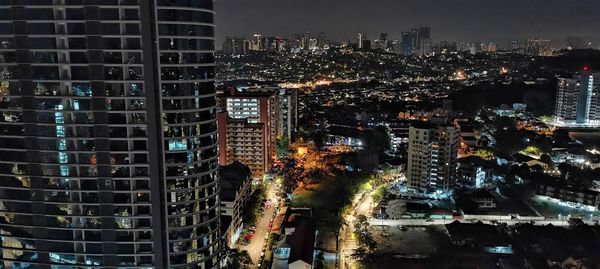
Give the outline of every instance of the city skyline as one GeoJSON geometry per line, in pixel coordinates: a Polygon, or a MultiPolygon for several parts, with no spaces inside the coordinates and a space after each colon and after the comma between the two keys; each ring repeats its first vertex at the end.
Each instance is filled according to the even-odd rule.
{"type": "Polygon", "coordinates": [[[598,22],[599,0],[510,0],[493,2],[477,0],[362,0],[0,0],[0,269],[130,268],[135,269],[312,269],[391,268],[600,269],[600,41],[598,22]]]}
{"type": "Polygon", "coordinates": [[[514,0],[498,2],[484,2],[469,0],[451,1],[431,1],[415,2],[386,0],[377,5],[370,2],[332,0],[328,1],[296,2],[289,0],[278,1],[270,0],[258,2],[235,0],[224,0],[215,2],[217,13],[215,18],[218,26],[216,35],[218,48],[227,36],[248,36],[258,33],[268,36],[292,37],[296,33],[310,32],[315,33],[324,32],[328,39],[336,41],[348,40],[353,41],[359,32],[365,34],[367,39],[375,39],[383,32],[389,34],[389,39],[400,39],[401,33],[415,27],[426,26],[432,28],[432,38],[435,43],[446,40],[465,42],[494,42],[502,44],[513,39],[524,39],[532,37],[552,40],[555,46],[563,46],[569,36],[576,36],[592,42],[596,46],[600,41],[600,29],[595,27],[597,15],[600,10],[600,2],[591,0],[576,1],[576,2],[560,0],[547,1],[535,0],[526,2],[514,0]]]}

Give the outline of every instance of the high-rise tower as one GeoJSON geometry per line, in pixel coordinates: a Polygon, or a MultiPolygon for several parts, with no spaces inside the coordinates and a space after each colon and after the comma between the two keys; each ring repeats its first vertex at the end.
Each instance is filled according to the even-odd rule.
{"type": "Polygon", "coordinates": [[[451,189],[454,183],[454,178],[458,151],[459,131],[455,126],[438,126],[426,124],[409,127],[409,142],[407,172],[408,186],[414,189],[425,192],[442,191],[447,191],[451,189]]]}
{"type": "Polygon", "coordinates": [[[570,127],[600,127],[600,73],[592,73],[586,70],[581,74],[577,75],[573,78],[559,78],[557,90],[557,98],[555,110],[555,124],[559,126],[570,127]]]}
{"type": "Polygon", "coordinates": [[[220,241],[217,166],[217,135],[214,84],[213,0],[2,0],[0,4],[0,246],[0,268],[210,268],[217,265],[220,241]]]}

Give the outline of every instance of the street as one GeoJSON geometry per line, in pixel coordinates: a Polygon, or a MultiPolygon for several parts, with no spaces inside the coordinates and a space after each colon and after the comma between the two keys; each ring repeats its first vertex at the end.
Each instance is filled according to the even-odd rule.
{"type": "Polygon", "coordinates": [[[345,216],[344,220],[345,224],[340,228],[339,250],[338,254],[340,262],[339,263],[339,268],[343,269],[347,267],[350,268],[350,261],[347,256],[349,256],[354,249],[358,248],[357,241],[353,238],[354,224],[355,216],[362,215],[369,216],[372,205],[372,197],[371,192],[360,191],[355,197],[352,204],[353,212],[349,215],[345,216]]]}
{"type": "MultiPolygon", "coordinates": [[[[442,225],[449,224],[455,220],[449,219],[444,220],[440,219],[433,220],[421,219],[398,219],[394,220],[369,218],[369,223],[374,226],[421,226],[438,225],[442,225]]],[[[518,224],[532,223],[531,220],[522,220],[518,219],[504,220],[492,221],[488,220],[466,219],[461,219],[460,222],[465,223],[474,223],[480,221],[485,224],[506,223],[510,226],[518,224]]],[[[533,221],[533,224],[542,226],[546,225],[551,224],[555,226],[569,226],[568,219],[546,219],[544,220],[537,220],[533,221]]],[[[590,225],[594,225],[594,222],[591,220],[583,220],[583,222],[590,225]]]]}
{"type": "Polygon", "coordinates": [[[267,239],[270,232],[269,224],[273,217],[277,209],[278,204],[278,199],[276,195],[274,182],[266,185],[267,200],[272,200],[272,206],[264,210],[262,216],[258,219],[255,232],[251,241],[247,246],[239,245],[239,249],[248,251],[252,259],[253,265],[251,268],[258,268],[258,263],[261,258],[261,253],[263,253],[265,244],[267,239]]]}

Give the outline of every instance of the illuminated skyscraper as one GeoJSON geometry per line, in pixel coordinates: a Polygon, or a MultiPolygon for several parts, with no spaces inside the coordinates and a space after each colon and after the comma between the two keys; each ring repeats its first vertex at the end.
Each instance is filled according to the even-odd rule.
{"type": "Polygon", "coordinates": [[[0,268],[211,268],[218,265],[220,239],[217,167],[217,136],[214,82],[213,0],[2,0],[0,4],[0,246],[0,268]]]}
{"type": "Polygon", "coordinates": [[[555,122],[558,126],[571,127],[600,127],[600,73],[592,73],[586,70],[583,74],[578,75],[573,78],[559,78],[555,111],[555,122]]]}
{"type": "Polygon", "coordinates": [[[262,92],[249,90],[242,92],[229,89],[219,96],[220,107],[224,112],[219,114],[220,148],[220,165],[227,165],[238,161],[250,167],[254,178],[258,179],[263,177],[271,168],[276,158],[279,114],[279,100],[276,92],[266,91],[262,92]]]}
{"type": "Polygon", "coordinates": [[[424,124],[421,126],[411,126],[409,130],[409,141],[407,173],[408,183],[409,187],[423,192],[442,191],[447,191],[453,186],[456,167],[458,149],[459,135],[460,131],[453,126],[439,126],[424,124]]]}
{"type": "Polygon", "coordinates": [[[358,33],[357,35],[357,39],[358,49],[363,49],[364,35],[362,33],[358,33]]]}

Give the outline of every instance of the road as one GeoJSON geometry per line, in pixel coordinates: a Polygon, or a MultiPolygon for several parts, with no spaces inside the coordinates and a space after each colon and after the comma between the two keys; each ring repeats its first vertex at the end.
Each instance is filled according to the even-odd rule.
{"type": "MultiPolygon", "coordinates": [[[[450,219],[442,220],[436,220],[416,219],[402,219],[394,220],[382,219],[378,219],[370,218],[369,223],[374,226],[418,226],[441,225],[448,224],[454,221],[450,219]]],[[[460,222],[465,223],[473,223],[479,221],[486,224],[502,223],[506,223],[510,226],[522,223],[530,223],[530,220],[521,220],[517,219],[492,221],[487,220],[465,219],[461,219],[460,222]]],[[[551,224],[555,226],[568,226],[569,224],[567,219],[546,219],[544,220],[535,220],[533,225],[538,225],[542,226],[546,225],[551,224]]],[[[582,220],[587,224],[592,225],[595,223],[591,220],[582,220]]]]}
{"type": "Polygon", "coordinates": [[[277,201],[278,201],[275,190],[276,189],[275,184],[271,183],[266,186],[267,199],[271,199],[272,203],[271,207],[264,210],[262,215],[257,222],[256,229],[253,237],[251,241],[247,246],[239,245],[239,249],[248,251],[252,260],[253,264],[252,268],[258,268],[258,263],[261,257],[261,253],[263,252],[265,243],[270,233],[269,225],[272,220],[277,209],[277,201]]]}
{"type": "Polygon", "coordinates": [[[341,269],[347,268],[351,268],[352,261],[347,256],[350,252],[359,247],[353,236],[355,216],[361,215],[370,216],[371,207],[373,202],[371,193],[366,193],[361,191],[355,195],[352,205],[353,210],[352,213],[344,217],[345,224],[340,228],[340,234],[338,251],[339,263],[338,267],[341,269]]]}

